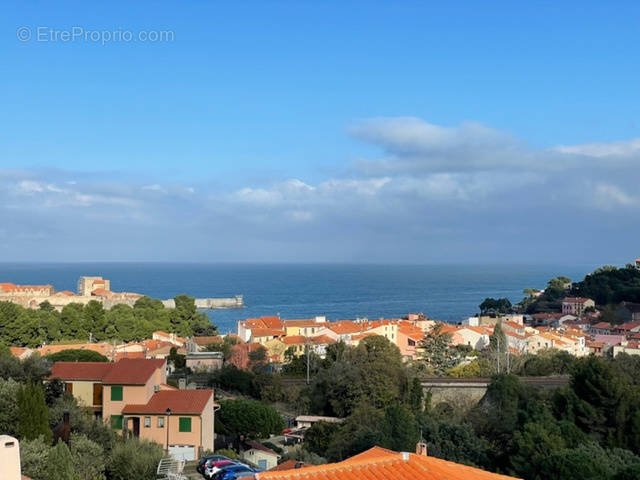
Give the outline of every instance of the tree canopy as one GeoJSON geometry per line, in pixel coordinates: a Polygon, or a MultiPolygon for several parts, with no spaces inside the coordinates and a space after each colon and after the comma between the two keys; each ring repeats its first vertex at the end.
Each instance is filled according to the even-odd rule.
{"type": "Polygon", "coordinates": [[[143,297],[137,300],[133,307],[121,304],[105,310],[100,302],[92,300],[86,305],[72,303],[63,307],[61,312],[55,311],[48,302],[43,302],[38,309],[29,309],[10,302],[0,302],[0,343],[7,345],[35,347],[43,344],[64,341],[99,341],[115,339],[127,342],[140,340],[150,337],[153,331],[160,330],[176,333],[183,336],[198,335],[214,335],[216,330],[205,313],[196,311],[194,298],[180,294],[176,299],[176,307],[172,309],[164,307],[161,301],[143,297]]]}

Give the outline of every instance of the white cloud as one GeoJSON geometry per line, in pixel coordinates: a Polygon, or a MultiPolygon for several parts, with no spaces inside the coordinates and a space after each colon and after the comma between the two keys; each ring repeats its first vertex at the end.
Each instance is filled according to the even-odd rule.
{"type": "MultiPolygon", "coordinates": [[[[352,130],[357,137],[381,148],[381,157],[361,161],[349,174],[317,179],[292,178],[241,185],[232,189],[210,187],[206,179],[192,179],[187,183],[149,179],[134,182],[126,172],[108,174],[33,170],[0,170],[0,219],[12,228],[2,239],[5,259],[18,258],[35,233],[54,260],[59,249],[69,248],[68,259],[86,246],[88,256],[111,251],[114,259],[153,255],[155,259],[206,258],[211,260],[292,259],[305,260],[358,258],[373,261],[395,258],[411,259],[427,253],[437,260],[491,252],[494,258],[501,258],[499,243],[513,235],[513,252],[528,249],[542,255],[550,232],[570,230],[579,234],[615,215],[640,216],[633,141],[556,147],[536,151],[508,134],[472,122],[447,128],[414,118],[367,120],[352,130]],[[441,251],[454,252],[441,258],[441,251]],[[78,184],[67,181],[78,177],[78,184]]],[[[640,235],[640,227],[633,224],[621,239],[640,235]]],[[[575,254],[571,251],[561,252],[556,243],[550,254],[575,254]]]]}
{"type": "Polygon", "coordinates": [[[640,138],[635,138],[629,140],[613,142],[599,142],[576,145],[561,145],[554,147],[554,150],[564,154],[581,155],[589,157],[603,158],[610,157],[634,157],[640,160],[640,138]]]}
{"type": "Polygon", "coordinates": [[[609,209],[619,207],[633,207],[640,206],[640,197],[631,195],[618,186],[604,183],[600,183],[595,186],[594,197],[595,205],[600,208],[609,209]]]}

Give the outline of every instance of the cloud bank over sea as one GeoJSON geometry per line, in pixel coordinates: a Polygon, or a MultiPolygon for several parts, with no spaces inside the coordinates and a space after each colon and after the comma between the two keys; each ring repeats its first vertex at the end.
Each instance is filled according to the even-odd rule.
{"type": "Polygon", "coordinates": [[[224,261],[435,262],[590,262],[623,261],[637,254],[640,231],[640,187],[637,176],[640,159],[640,139],[533,148],[524,139],[473,121],[451,126],[436,125],[414,116],[365,119],[346,127],[346,134],[368,146],[373,155],[343,161],[340,171],[321,179],[285,178],[258,180],[247,172],[239,171],[232,185],[215,178],[200,178],[195,171],[189,182],[147,172],[100,169],[81,171],[47,168],[0,169],[0,261],[38,261],[105,260],[224,261]]]}

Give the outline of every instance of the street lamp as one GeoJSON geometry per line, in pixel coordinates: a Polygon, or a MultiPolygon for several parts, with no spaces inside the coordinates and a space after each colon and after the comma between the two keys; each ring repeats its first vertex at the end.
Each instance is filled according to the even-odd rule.
{"type": "Polygon", "coordinates": [[[165,412],[166,414],[166,448],[168,454],[169,452],[169,431],[170,421],[169,423],[171,413],[171,409],[167,408],[165,412]]]}

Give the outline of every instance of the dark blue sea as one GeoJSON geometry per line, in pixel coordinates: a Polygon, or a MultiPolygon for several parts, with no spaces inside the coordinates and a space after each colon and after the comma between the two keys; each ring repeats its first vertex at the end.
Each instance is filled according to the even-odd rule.
{"type": "Polygon", "coordinates": [[[526,287],[543,288],[549,278],[562,274],[577,282],[597,265],[550,266],[514,265],[343,265],[321,264],[307,265],[291,264],[188,264],[154,263],[86,263],[52,264],[21,263],[17,264],[0,264],[0,281],[19,283],[49,283],[59,290],[67,289],[75,291],[78,277],[85,275],[100,275],[111,280],[111,288],[115,291],[132,291],[163,299],[184,293],[197,297],[210,297],[244,295],[245,308],[212,310],[207,312],[222,333],[236,330],[236,320],[252,316],[280,314],[284,318],[298,318],[325,314],[330,320],[360,317],[374,318],[400,316],[410,312],[423,312],[432,318],[456,322],[477,311],[477,307],[485,297],[506,297],[515,303],[523,297],[522,289],[526,287]]]}

